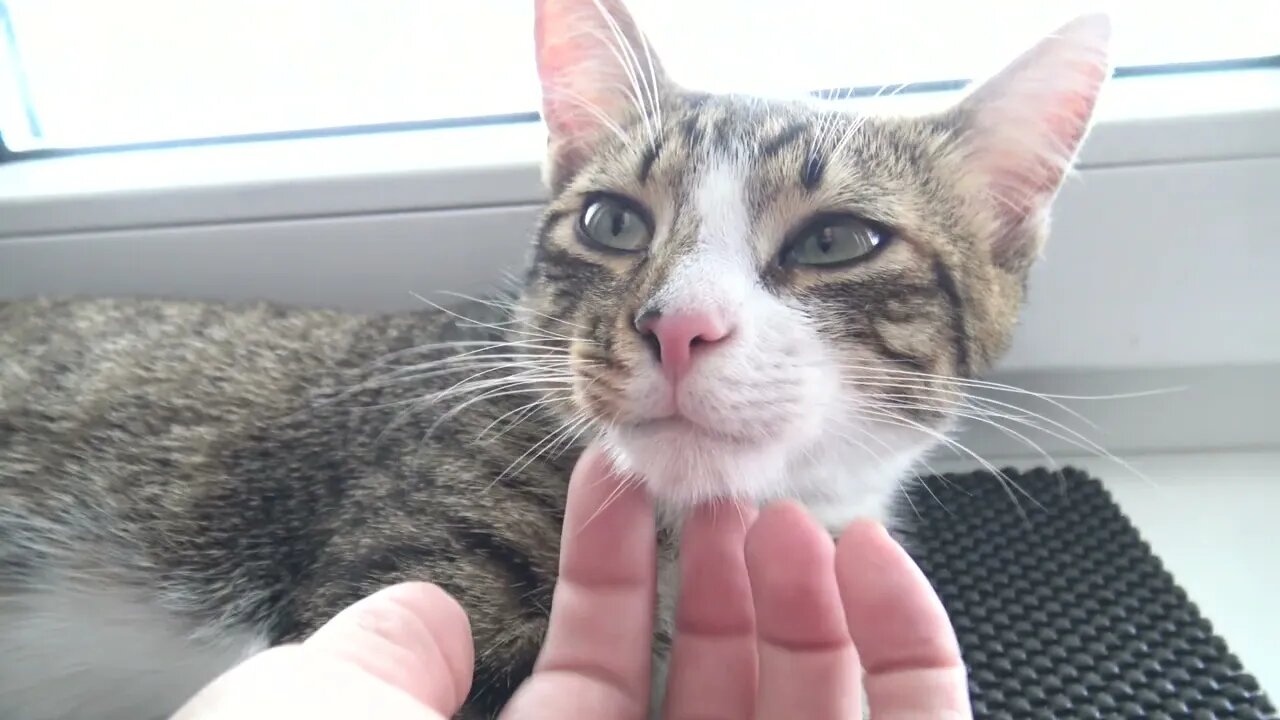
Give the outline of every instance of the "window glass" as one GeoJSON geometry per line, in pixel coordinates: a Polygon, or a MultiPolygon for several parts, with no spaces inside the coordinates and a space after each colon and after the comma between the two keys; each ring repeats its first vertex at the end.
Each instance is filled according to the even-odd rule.
{"type": "MultiPolygon", "coordinates": [[[[533,59],[532,0],[0,0],[4,33],[0,37],[0,129],[9,150],[94,146],[464,118],[528,117],[539,105],[533,59]]],[[[707,89],[782,92],[976,78],[1073,14],[1104,8],[1112,14],[1116,28],[1115,61],[1120,68],[1267,56],[1280,51],[1280,31],[1273,0],[1172,3],[1130,0],[975,0],[947,3],[930,0],[630,0],[629,5],[648,32],[672,74],[686,84],[707,89]]]]}

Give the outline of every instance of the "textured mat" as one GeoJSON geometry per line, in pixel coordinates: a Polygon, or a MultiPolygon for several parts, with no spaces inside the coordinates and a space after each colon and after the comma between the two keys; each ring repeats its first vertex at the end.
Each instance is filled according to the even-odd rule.
{"type": "Polygon", "coordinates": [[[942,475],[912,490],[906,544],[938,591],[954,622],[969,671],[976,718],[1031,720],[1042,718],[1135,718],[1205,720],[1276,718],[1275,708],[1136,531],[1098,480],[1071,468],[1058,473],[1045,470],[1005,471],[1043,507],[1020,496],[1021,515],[994,475],[983,473],[942,475]]]}

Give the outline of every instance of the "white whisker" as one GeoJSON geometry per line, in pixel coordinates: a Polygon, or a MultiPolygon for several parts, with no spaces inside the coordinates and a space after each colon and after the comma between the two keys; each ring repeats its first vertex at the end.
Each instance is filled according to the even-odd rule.
{"type": "MultiPolygon", "coordinates": [[[[850,435],[842,433],[836,433],[845,441],[855,444],[873,458],[878,464],[885,465],[885,459],[865,444],[850,435]]],[[[895,478],[896,483],[903,496],[918,519],[924,519],[901,478],[895,478]]],[[[862,428],[858,428],[860,434],[881,444],[888,452],[893,453],[893,448],[884,440],[862,428]]],[[[934,497],[945,510],[945,506],[936,495],[934,497]]]]}
{"type": "Polygon", "coordinates": [[[873,420],[925,433],[952,448],[967,454],[998,478],[1013,502],[1020,515],[1026,518],[1026,514],[1013,491],[1015,489],[1039,507],[1043,507],[1037,500],[1023,489],[1003,472],[968,447],[946,436],[945,434],[892,412],[874,408],[859,407],[858,412],[873,420]]]}
{"type": "MultiPolygon", "coordinates": [[[[1185,391],[1188,386],[1182,386],[1124,393],[1097,395],[1072,395],[1043,393],[1011,385],[981,380],[961,378],[948,375],[933,374],[915,371],[864,365],[842,365],[838,368],[854,370],[865,370],[932,379],[958,385],[976,387],[1031,395],[1045,399],[1074,400],[1108,400],[1140,398],[1185,391]]],[[[1068,412],[1072,411],[1066,407],[1061,407],[1068,412]]]]}
{"type": "Polygon", "coordinates": [[[634,141],[611,116],[588,99],[576,92],[567,88],[557,87],[544,90],[546,96],[553,99],[562,97],[568,100],[581,109],[589,113],[607,129],[626,147],[634,150],[634,141]]]}
{"type": "Polygon", "coordinates": [[[527,386],[510,389],[504,386],[467,400],[452,408],[435,420],[424,434],[424,439],[431,436],[439,426],[456,415],[467,407],[481,401],[519,394],[539,393],[543,395],[558,388],[531,387],[527,386]]]}
{"type": "Polygon", "coordinates": [[[464,354],[420,364],[402,366],[372,378],[363,384],[372,387],[386,382],[399,381],[405,378],[430,377],[451,374],[470,369],[501,367],[518,368],[522,367],[566,370],[569,366],[569,355],[565,353],[539,354],[527,353],[494,353],[485,355],[476,355],[464,354]]]}
{"type": "Polygon", "coordinates": [[[573,394],[569,393],[536,400],[527,404],[504,413],[487,425],[477,436],[477,441],[482,440],[485,434],[511,415],[517,415],[506,429],[495,435],[492,439],[496,440],[512,428],[517,426],[530,414],[539,407],[548,404],[570,400],[573,394]]]}
{"type": "Polygon", "coordinates": [[[613,36],[613,43],[608,42],[605,38],[598,38],[613,54],[625,73],[634,91],[633,99],[639,115],[642,119],[649,137],[651,149],[656,147],[656,136],[651,121],[650,99],[648,92],[648,82],[642,82],[641,77],[642,73],[636,53],[625,33],[616,20],[600,0],[595,0],[595,4],[613,36]]]}
{"type": "Polygon", "coordinates": [[[473,323],[478,327],[491,329],[503,333],[513,333],[521,335],[525,335],[547,339],[563,339],[563,337],[549,336],[542,334],[504,328],[493,324],[475,320],[461,315],[455,311],[428,299],[417,293],[409,293],[418,300],[452,317],[468,323],[473,323]]]}
{"type": "Polygon", "coordinates": [[[579,531],[583,530],[612,504],[634,481],[630,476],[621,479],[617,486],[605,499],[597,510],[593,512],[583,524],[579,531]]]}
{"type": "Polygon", "coordinates": [[[436,403],[454,396],[497,387],[538,384],[570,385],[573,381],[571,377],[561,374],[550,374],[537,371],[529,371],[509,376],[483,380],[472,383],[464,384],[460,383],[446,390],[426,396],[424,400],[432,403],[436,403]]]}
{"type": "Polygon", "coordinates": [[[535,310],[516,302],[500,302],[495,300],[478,298],[461,293],[449,291],[442,291],[446,294],[465,300],[487,305],[500,310],[528,312],[542,318],[563,324],[575,330],[588,330],[584,326],[535,310]]]}
{"type": "MultiPolygon", "coordinates": [[[[943,390],[924,384],[895,383],[891,382],[879,383],[872,381],[858,380],[856,384],[868,386],[883,386],[902,389],[924,389],[932,392],[960,396],[973,411],[1025,425],[1087,452],[1112,461],[1124,467],[1140,479],[1150,483],[1150,479],[1126,461],[1110,452],[1100,444],[1062,422],[1024,407],[986,397],[948,390],[943,390]],[[992,411],[987,407],[973,407],[972,403],[1007,408],[1030,417],[992,411]],[[1051,430],[1028,418],[1041,421],[1061,431],[1051,430]]],[[[913,409],[929,410],[944,413],[960,413],[954,408],[923,405],[913,409]]],[[[1081,415],[1058,403],[1053,403],[1097,429],[1097,426],[1081,415]]],[[[1030,442],[1031,446],[1052,462],[1052,458],[1035,444],[1030,442]]],[[[921,403],[926,399],[913,396],[906,397],[921,403]]],[[[1007,434],[1013,432],[1007,427],[996,425],[1007,434]]],[[[1034,397],[1043,397],[1034,392],[1021,391],[1034,397]]],[[[896,397],[891,394],[878,394],[873,397],[896,397]]]]}
{"type": "MultiPolygon", "coordinates": [[[[943,411],[949,414],[987,424],[1022,442],[1041,456],[1055,471],[1059,470],[1058,464],[1045,449],[1022,433],[1002,425],[990,417],[983,414],[955,410],[943,411]]],[[[908,410],[920,410],[938,412],[938,409],[928,405],[895,403],[888,404],[872,404],[871,406],[879,409],[908,410]]],[[[998,417],[1010,418],[1010,416],[999,415],[998,417]]]]}
{"type": "Polygon", "coordinates": [[[537,459],[541,453],[541,448],[545,447],[547,443],[553,442],[559,437],[560,433],[569,431],[580,422],[590,420],[580,409],[572,417],[565,421],[555,430],[533,445],[511,463],[496,477],[491,485],[496,484],[515,472],[519,472],[537,459]],[[527,457],[528,461],[521,464],[527,457]]]}

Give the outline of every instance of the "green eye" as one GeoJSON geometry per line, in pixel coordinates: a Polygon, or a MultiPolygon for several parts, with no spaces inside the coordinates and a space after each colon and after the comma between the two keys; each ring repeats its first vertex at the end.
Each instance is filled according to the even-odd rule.
{"type": "Polygon", "coordinates": [[[647,247],[652,237],[652,231],[646,217],[642,215],[632,202],[613,196],[597,196],[586,205],[580,219],[581,232],[590,243],[610,249],[627,252],[641,251],[647,247]]]}
{"type": "Polygon", "coordinates": [[[887,235],[867,222],[851,217],[842,217],[823,220],[810,225],[790,245],[783,253],[782,259],[783,265],[830,266],[852,262],[870,255],[888,239],[887,235]]]}

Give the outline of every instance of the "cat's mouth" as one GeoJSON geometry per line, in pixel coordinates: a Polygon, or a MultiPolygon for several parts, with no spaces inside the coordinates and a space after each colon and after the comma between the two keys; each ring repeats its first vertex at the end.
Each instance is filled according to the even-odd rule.
{"type": "Polygon", "coordinates": [[[730,445],[745,445],[758,442],[769,435],[757,428],[750,431],[732,430],[708,427],[680,414],[673,414],[665,417],[642,420],[631,424],[626,430],[641,437],[658,439],[664,436],[696,437],[730,445]]]}

